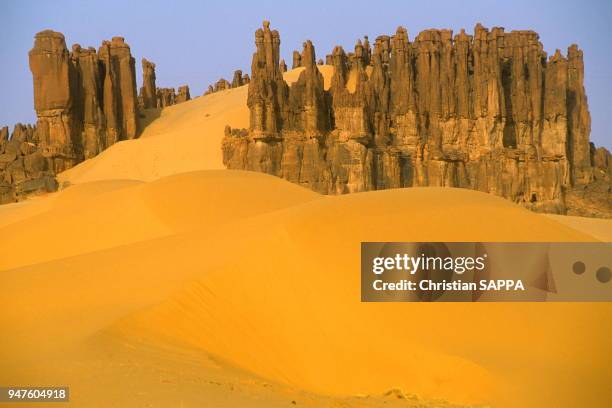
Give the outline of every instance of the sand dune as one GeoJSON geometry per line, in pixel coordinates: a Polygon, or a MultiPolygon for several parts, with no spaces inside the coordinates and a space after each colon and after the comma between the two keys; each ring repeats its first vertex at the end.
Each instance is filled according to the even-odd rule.
{"type": "MultiPolygon", "coordinates": [[[[96,157],[59,175],[60,182],[74,184],[92,181],[112,179],[133,179],[148,181],[172,174],[197,170],[224,169],[220,146],[226,124],[236,128],[248,128],[249,112],[246,104],[247,86],[237,88],[219,92],[166,108],[162,111],[154,110],[147,112],[148,117],[144,122],[150,122],[139,139],[117,143],[96,157]]],[[[318,67],[324,75],[325,87],[329,89],[333,67],[329,66],[318,67]]],[[[290,83],[297,80],[303,67],[285,73],[285,80],[290,83]]]]}
{"type": "MultiPolygon", "coordinates": [[[[141,139],[123,142],[60,176],[72,185],[60,192],[21,203],[0,207],[0,301],[5,306],[0,313],[0,384],[70,384],[74,406],[153,406],[276,407],[293,405],[338,407],[441,406],[434,399],[508,407],[542,407],[607,406],[612,353],[608,352],[612,323],[612,306],[606,303],[369,304],[360,302],[359,257],[360,241],[590,241],[610,238],[608,223],[535,214],[495,196],[468,190],[441,188],[400,189],[327,197],[264,174],[221,170],[219,142],[225,125],[247,126],[246,87],[198,98],[151,114],[150,123],[141,139]]],[[[286,80],[296,80],[298,70],[287,73],[286,80]]]]}

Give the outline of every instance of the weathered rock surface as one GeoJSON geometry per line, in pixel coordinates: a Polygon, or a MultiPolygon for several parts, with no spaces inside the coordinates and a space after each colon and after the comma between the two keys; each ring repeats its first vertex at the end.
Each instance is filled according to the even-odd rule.
{"type": "Polygon", "coordinates": [[[38,146],[36,129],[30,125],[16,124],[9,140],[8,135],[8,127],[4,127],[0,132],[0,204],[18,201],[30,195],[51,192],[57,190],[57,184],[51,167],[53,163],[51,157],[45,157],[42,150],[38,146]]]}
{"type": "Polygon", "coordinates": [[[292,69],[298,68],[302,66],[301,59],[301,55],[298,50],[294,50],[292,56],[292,69]]]}
{"type": "Polygon", "coordinates": [[[236,70],[234,73],[231,85],[232,88],[240,87],[240,86],[244,85],[243,80],[242,70],[236,70]]]}
{"type": "Polygon", "coordinates": [[[218,92],[232,88],[232,84],[228,81],[223,78],[221,78],[214,84],[209,86],[207,90],[204,94],[205,95],[218,92]]]}
{"type": "Polygon", "coordinates": [[[204,94],[205,95],[226,90],[228,89],[235,88],[248,84],[250,82],[250,78],[248,74],[243,74],[242,70],[235,70],[233,76],[231,83],[223,78],[219,79],[215,84],[209,85],[207,89],[204,94]]]}
{"type": "Polygon", "coordinates": [[[178,88],[178,93],[176,97],[176,103],[180,103],[185,102],[191,100],[190,92],[189,90],[189,86],[187,85],[183,85],[178,88]]]}
{"type": "Polygon", "coordinates": [[[143,81],[143,85],[140,90],[138,98],[138,106],[142,109],[162,108],[187,101],[191,99],[188,85],[179,86],[177,94],[174,88],[160,88],[156,87],[156,79],[155,64],[142,58],[143,81]]]}
{"type": "MultiPolygon", "coordinates": [[[[32,194],[53,191],[57,188],[55,175],[99,153],[117,141],[135,138],[138,134],[136,81],[134,61],[129,48],[122,37],[113,37],[111,41],[104,41],[98,51],[75,44],[69,53],[63,34],[49,30],[36,33],[33,49],[29,52],[29,62],[34,84],[34,105],[37,116],[37,126],[16,124],[10,139],[6,127],[0,131],[0,203],[18,201],[32,194]]],[[[154,87],[154,65],[143,59],[143,67],[146,71],[150,63],[153,72],[146,76],[143,88],[149,92],[151,79],[154,87]]]]}
{"type": "Polygon", "coordinates": [[[129,47],[120,36],[103,43],[98,53],[93,48],[83,49],[76,43],[69,54],[63,34],[47,30],[36,34],[34,47],[28,55],[34,82],[34,103],[37,114],[36,139],[45,157],[50,158],[50,170],[57,173],[73,166],[86,158],[92,157],[117,141],[136,137],[138,132],[136,113],[136,86],[134,64],[129,47]]]}
{"type": "Polygon", "coordinates": [[[135,68],[135,60],[131,55],[129,46],[126,44],[123,37],[113,37],[110,42],[104,42],[102,49],[110,52],[109,64],[106,67],[107,71],[114,71],[119,74],[113,78],[115,89],[116,109],[116,117],[119,124],[121,132],[118,140],[135,138],[138,133],[136,105],[137,105],[137,100],[135,68]]]}
{"type": "Polygon", "coordinates": [[[162,108],[176,104],[176,93],[174,88],[157,88],[156,92],[157,102],[157,108],[162,108]]]}
{"type": "Polygon", "coordinates": [[[163,108],[191,100],[190,92],[188,85],[183,85],[178,88],[178,94],[174,88],[157,88],[156,95],[156,108],[163,108]]]}
{"type": "Polygon", "coordinates": [[[229,129],[223,141],[224,162],[228,168],[260,171],[279,176],[325,194],[337,194],[379,189],[416,186],[440,186],[470,188],[499,195],[538,211],[612,217],[609,152],[590,148],[590,119],[583,83],[584,71],[581,51],[574,44],[568,49],[567,58],[558,51],[548,59],[535,31],[506,31],[502,28],[487,29],[477,24],[473,36],[462,31],[453,37],[451,30],[425,30],[410,43],[406,29],[399,27],[395,35],[377,37],[372,50],[367,37],[357,43],[353,52],[347,54],[338,46],[325,60],[335,67],[330,89],[324,90],[322,77],[315,64],[314,46],[306,41],[302,54],[294,52],[293,67],[305,66],[297,82],[290,86],[283,80],[279,62],[280,36],[265,23],[255,34],[256,51],[253,57],[247,104],[250,110],[249,132],[229,129]]]}
{"type": "Polygon", "coordinates": [[[143,108],[146,109],[157,108],[157,90],[156,83],[155,64],[143,58],[142,61],[143,81],[143,85],[141,88],[139,97],[143,108]]]}

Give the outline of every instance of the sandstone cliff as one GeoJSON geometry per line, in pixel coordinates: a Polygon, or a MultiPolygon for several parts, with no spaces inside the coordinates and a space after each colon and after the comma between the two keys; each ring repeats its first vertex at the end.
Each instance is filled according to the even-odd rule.
{"type": "MultiPolygon", "coordinates": [[[[76,43],[69,53],[62,33],[46,30],[36,34],[33,48],[29,53],[29,62],[34,84],[34,105],[37,116],[36,126],[16,124],[10,139],[6,126],[0,133],[0,203],[18,201],[32,194],[56,190],[57,186],[54,176],[86,159],[96,155],[117,141],[138,137],[136,82],[134,61],[129,48],[122,37],[115,37],[110,41],[104,41],[98,51],[91,47],[85,49],[76,43]]],[[[155,82],[154,65],[143,59],[143,68],[148,69],[152,66],[153,73],[145,77],[144,89],[149,103],[151,81],[155,82]]]]}
{"type": "Polygon", "coordinates": [[[34,47],[28,55],[34,83],[34,103],[37,116],[36,137],[44,156],[50,160],[50,169],[56,174],[87,158],[92,157],[119,140],[135,138],[138,133],[136,113],[136,86],[134,64],[129,47],[121,37],[114,37],[111,42],[105,40],[97,53],[93,48],[83,49],[77,44],[68,53],[63,34],[48,30],[36,34],[34,47]]]}
{"type": "Polygon", "coordinates": [[[293,52],[293,67],[304,66],[297,82],[289,87],[283,79],[279,61],[280,35],[265,22],[263,28],[256,31],[248,99],[250,126],[248,132],[227,129],[222,148],[227,168],[260,171],[276,175],[326,194],[337,194],[389,188],[417,186],[440,186],[470,188],[502,196],[535,210],[559,213],[581,213],[580,207],[586,208],[582,215],[612,216],[609,167],[609,153],[592,149],[589,143],[590,119],[583,82],[584,70],[581,50],[573,44],[564,57],[559,51],[548,58],[534,31],[514,31],[506,33],[503,28],[487,29],[477,24],[473,36],[462,32],[454,36],[450,30],[425,30],[411,42],[405,29],[400,26],[394,36],[378,36],[372,49],[367,37],[357,42],[353,52],[347,54],[338,46],[325,60],[335,67],[330,89],[324,89],[321,75],[316,67],[314,46],[307,40],[302,53],[293,52]]]}
{"type": "Polygon", "coordinates": [[[143,84],[141,88],[139,97],[141,106],[145,109],[156,108],[157,106],[157,92],[156,81],[155,64],[143,58],[142,60],[143,84]]]}
{"type": "Polygon", "coordinates": [[[38,144],[36,128],[29,125],[16,124],[10,138],[7,126],[0,129],[0,204],[14,202],[33,194],[55,191],[57,187],[49,158],[44,156],[42,150],[38,148],[38,144]]]}

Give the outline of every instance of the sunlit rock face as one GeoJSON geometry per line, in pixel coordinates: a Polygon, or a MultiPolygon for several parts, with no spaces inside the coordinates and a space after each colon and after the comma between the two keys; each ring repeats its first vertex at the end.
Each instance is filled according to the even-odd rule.
{"type": "MultiPolygon", "coordinates": [[[[472,35],[461,32],[454,36],[451,30],[425,30],[410,41],[406,29],[399,27],[395,35],[378,37],[372,47],[367,37],[357,42],[353,52],[347,53],[338,45],[325,60],[335,68],[329,89],[324,89],[323,78],[316,65],[315,49],[310,41],[305,42],[302,54],[294,52],[293,67],[304,67],[297,82],[290,86],[283,80],[279,60],[280,35],[266,23],[255,34],[256,44],[249,86],[250,127],[247,132],[227,130],[223,144],[224,162],[228,168],[260,171],[276,175],[326,194],[338,194],[380,189],[417,186],[440,186],[470,188],[502,196],[535,210],[564,213],[568,210],[566,196],[585,190],[595,181],[594,168],[607,165],[609,153],[594,150],[589,144],[590,120],[584,86],[582,52],[573,44],[564,57],[559,51],[548,58],[534,31],[504,32],[503,28],[487,29],[477,24],[472,35]]],[[[604,184],[597,189],[599,216],[612,215],[608,176],[600,176],[604,184]]],[[[580,199],[572,200],[573,205],[580,207],[580,199]]]]}

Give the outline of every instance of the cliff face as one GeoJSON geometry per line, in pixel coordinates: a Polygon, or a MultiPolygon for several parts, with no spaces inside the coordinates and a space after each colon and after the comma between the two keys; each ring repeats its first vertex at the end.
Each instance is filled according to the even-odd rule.
{"type": "Polygon", "coordinates": [[[93,48],[83,49],[78,45],[74,45],[71,54],[67,50],[63,34],[47,30],[36,34],[34,47],[28,55],[34,82],[34,103],[37,115],[36,138],[44,156],[50,160],[50,169],[57,174],[85,159],[94,156],[117,141],[136,137],[138,131],[136,113],[136,86],[134,64],[129,47],[120,36],[103,43],[98,53],[93,48]]]}
{"type": "MultiPolygon", "coordinates": [[[[566,213],[566,193],[593,184],[596,165],[589,142],[590,120],[584,88],[582,52],[573,44],[565,57],[558,51],[548,59],[534,31],[505,32],[502,28],[487,29],[477,24],[473,37],[462,31],[453,37],[451,30],[426,30],[410,42],[405,28],[400,27],[394,36],[378,36],[372,51],[367,37],[348,54],[339,46],[325,59],[335,67],[330,89],[324,89],[322,77],[315,65],[315,49],[308,40],[299,58],[294,52],[294,64],[305,67],[297,82],[290,87],[284,82],[279,64],[280,36],[265,23],[256,33],[256,45],[249,88],[250,127],[248,132],[227,130],[223,145],[224,162],[228,168],[260,171],[276,175],[326,194],[337,194],[379,189],[416,186],[441,186],[471,188],[499,195],[536,210],[566,213]]],[[[609,188],[599,190],[601,215],[612,214],[609,188]]]]}
{"type": "Polygon", "coordinates": [[[16,125],[10,139],[8,127],[0,128],[0,204],[17,201],[32,195],[57,189],[55,175],[87,159],[95,156],[116,142],[137,137],[140,131],[138,121],[139,109],[159,108],[190,100],[189,86],[179,86],[177,94],[173,88],[156,88],[155,64],[142,58],[143,83],[138,97],[136,91],[135,64],[129,47],[122,37],[113,37],[111,41],[104,41],[97,52],[91,47],[86,49],[75,43],[68,52],[63,34],[49,30],[36,34],[33,48],[29,53],[29,61],[34,83],[34,104],[37,116],[37,126],[16,125]]]}
{"type": "Polygon", "coordinates": [[[143,78],[143,85],[140,90],[139,100],[139,104],[145,109],[157,108],[157,94],[156,81],[155,64],[143,58],[141,62],[142,66],[143,78]]]}
{"type": "Polygon", "coordinates": [[[63,34],[48,30],[36,34],[33,48],[29,53],[29,62],[34,84],[34,105],[37,116],[37,126],[16,125],[9,139],[8,128],[3,128],[0,134],[0,204],[19,200],[36,193],[54,191],[57,187],[54,175],[100,153],[116,141],[135,138],[138,134],[136,86],[134,63],[129,47],[122,37],[115,37],[110,41],[104,41],[98,51],[75,44],[69,53],[63,34]]]}
{"type": "Polygon", "coordinates": [[[0,204],[10,203],[33,194],[55,191],[57,186],[51,166],[53,162],[44,155],[44,151],[38,147],[39,143],[36,128],[29,125],[16,124],[10,138],[8,126],[0,129],[0,204]]]}

